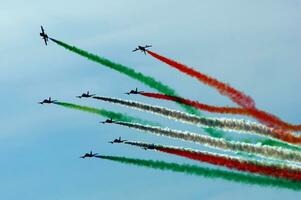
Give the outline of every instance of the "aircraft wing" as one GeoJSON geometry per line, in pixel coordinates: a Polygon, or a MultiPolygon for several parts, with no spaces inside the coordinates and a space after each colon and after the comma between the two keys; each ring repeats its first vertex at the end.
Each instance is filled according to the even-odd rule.
{"type": "Polygon", "coordinates": [[[44,39],[45,45],[47,45],[47,41],[45,37],[42,39],[44,39]]]}
{"type": "Polygon", "coordinates": [[[41,30],[44,34],[44,30],[42,25],[41,28],[41,30]]]}

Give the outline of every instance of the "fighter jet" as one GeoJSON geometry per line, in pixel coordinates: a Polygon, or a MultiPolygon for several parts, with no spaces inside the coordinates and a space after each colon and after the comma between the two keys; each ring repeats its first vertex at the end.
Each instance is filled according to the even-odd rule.
{"type": "Polygon", "coordinates": [[[147,48],[152,47],[151,45],[146,45],[144,46],[139,46],[132,51],[133,52],[138,51],[136,50],[141,50],[139,51],[144,52],[145,55],[146,53],[147,48]]]}
{"type": "Polygon", "coordinates": [[[45,99],[41,102],[37,102],[40,104],[48,103],[49,104],[56,102],[58,101],[56,100],[51,100],[51,97],[47,98],[49,99],[45,99]]]}
{"type": "Polygon", "coordinates": [[[128,95],[133,94],[138,94],[143,91],[138,91],[137,87],[135,90],[130,90],[130,92],[124,93],[128,95]]]}
{"type": "Polygon", "coordinates": [[[88,90],[85,94],[84,92],[81,96],[75,96],[78,98],[83,98],[81,97],[87,98],[95,96],[97,94],[90,94],[88,90]]]}
{"type": "Polygon", "coordinates": [[[108,142],[112,144],[117,143],[123,143],[128,140],[121,140],[121,137],[117,138],[119,139],[115,139],[112,141],[110,141],[108,142]]]}
{"type": "Polygon", "coordinates": [[[150,150],[148,149],[152,150],[155,149],[155,145],[153,144],[152,144],[147,147],[141,147],[145,150],[150,150]]]}
{"type": "Polygon", "coordinates": [[[47,46],[48,36],[44,31],[43,26],[41,26],[41,29],[42,33],[41,31],[40,35],[44,41],[45,42],[45,46],[46,44],[47,46]]]}
{"type": "Polygon", "coordinates": [[[94,155],[91,150],[90,153],[86,153],[86,154],[80,157],[81,158],[85,159],[87,157],[91,158],[89,157],[95,157],[99,154],[98,153],[94,153],[94,155]]]}
{"type": "Polygon", "coordinates": [[[107,123],[112,123],[116,122],[111,119],[113,118],[109,119],[108,119],[102,122],[99,122],[104,124],[107,123]]]}

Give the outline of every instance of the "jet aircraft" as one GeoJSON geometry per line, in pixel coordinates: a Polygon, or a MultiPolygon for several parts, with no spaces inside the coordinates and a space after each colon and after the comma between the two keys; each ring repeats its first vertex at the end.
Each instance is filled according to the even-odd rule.
{"type": "Polygon", "coordinates": [[[81,158],[85,159],[87,157],[91,158],[89,157],[95,157],[99,154],[98,153],[94,153],[94,155],[91,150],[89,153],[87,153],[84,155],[79,158],[81,158]]]}
{"type": "Polygon", "coordinates": [[[147,48],[152,47],[151,45],[146,45],[144,46],[139,46],[132,51],[133,52],[138,51],[136,50],[141,50],[139,51],[144,52],[145,55],[146,53],[147,48]]]}
{"type": "Polygon", "coordinates": [[[47,98],[49,99],[45,99],[41,102],[37,102],[40,104],[48,103],[49,104],[56,102],[58,101],[56,100],[51,100],[51,97],[47,98]]]}
{"type": "Polygon", "coordinates": [[[95,96],[97,94],[90,94],[88,90],[85,94],[84,92],[81,96],[75,96],[78,98],[83,98],[81,97],[87,98],[95,96]]]}
{"type": "Polygon", "coordinates": [[[112,118],[110,119],[108,119],[102,122],[99,122],[104,124],[107,123],[114,123],[115,121],[114,122],[112,118]]]}
{"type": "Polygon", "coordinates": [[[138,94],[143,91],[138,91],[137,87],[135,90],[130,90],[130,92],[124,93],[128,95],[133,94],[138,94]]]}
{"type": "Polygon", "coordinates": [[[153,144],[152,144],[147,147],[141,147],[145,150],[150,150],[148,149],[152,150],[155,149],[155,145],[153,144]]]}
{"type": "Polygon", "coordinates": [[[123,143],[128,140],[121,140],[121,137],[117,138],[119,139],[113,139],[115,140],[108,142],[112,144],[117,143],[123,143]]]}
{"type": "Polygon", "coordinates": [[[44,41],[45,43],[46,46],[48,41],[48,36],[44,31],[43,26],[41,26],[41,31],[40,35],[44,41]]]}

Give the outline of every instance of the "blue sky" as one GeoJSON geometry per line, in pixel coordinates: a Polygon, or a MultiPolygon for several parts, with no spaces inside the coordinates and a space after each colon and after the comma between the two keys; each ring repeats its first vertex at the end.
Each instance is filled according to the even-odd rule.
{"type": "MultiPolygon", "coordinates": [[[[83,160],[78,157],[90,149],[103,154],[198,164],[203,166],[207,165],[155,152],[141,150],[120,145],[109,145],[107,141],[119,136],[130,139],[193,147],[204,150],[203,147],[164,138],[160,138],[120,127],[99,125],[100,117],[51,105],[40,106],[37,102],[49,96],[59,100],[97,107],[105,108],[160,122],[173,128],[193,130],[202,133],[198,128],[177,123],[155,116],[100,102],[73,98],[88,89],[98,94],[131,99],[156,104],[160,102],[135,96],[128,97],[122,94],[130,89],[137,87],[147,91],[152,90],[132,79],[73,54],[52,43],[45,47],[39,36],[39,26],[43,25],[50,36],[106,57],[152,76],[176,89],[181,94],[213,105],[234,105],[228,99],[219,95],[216,91],[141,53],[132,53],[131,50],[139,44],[153,44],[153,50],[182,62],[232,85],[250,95],[254,98],[259,108],[269,111],[292,123],[300,123],[301,109],[295,109],[301,106],[300,84],[301,20],[301,4],[298,0],[224,1],[211,0],[199,1],[107,1],[90,1],[86,3],[79,1],[28,1],[20,2],[12,0],[1,2],[0,13],[1,35],[0,39],[1,67],[0,80],[1,102],[0,124],[1,128],[0,141],[1,162],[0,169],[0,199],[73,199],[164,199],[254,199],[294,199],[299,193],[284,189],[278,189],[247,185],[220,180],[214,180],[181,174],[122,165],[112,162],[100,160],[83,160]]],[[[180,110],[177,105],[165,102],[159,104],[180,110]]]]}

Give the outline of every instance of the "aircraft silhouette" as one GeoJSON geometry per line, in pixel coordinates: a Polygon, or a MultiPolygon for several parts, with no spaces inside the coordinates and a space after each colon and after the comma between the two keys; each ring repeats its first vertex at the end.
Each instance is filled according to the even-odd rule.
{"type": "Polygon", "coordinates": [[[45,42],[45,46],[46,44],[47,46],[48,36],[44,31],[43,26],[41,26],[41,29],[42,33],[41,31],[40,35],[44,41],[45,42]]]}
{"type": "Polygon", "coordinates": [[[95,157],[99,154],[98,153],[94,153],[94,155],[91,150],[89,153],[87,153],[80,157],[81,158],[85,159],[87,157],[91,158],[89,157],[95,157]]]}
{"type": "Polygon", "coordinates": [[[47,98],[49,99],[45,99],[41,102],[37,102],[40,104],[48,103],[49,104],[56,102],[58,101],[56,100],[51,100],[51,97],[47,98]]]}
{"type": "Polygon", "coordinates": [[[147,147],[141,147],[145,150],[147,150],[151,149],[151,150],[155,149],[155,145],[153,144],[152,144],[147,147]]]}
{"type": "Polygon", "coordinates": [[[117,138],[119,139],[115,139],[112,141],[110,141],[108,142],[112,144],[117,143],[123,143],[128,140],[121,140],[121,137],[117,138]]]}
{"type": "Polygon", "coordinates": [[[128,95],[133,94],[139,94],[140,92],[144,92],[142,91],[138,91],[137,87],[135,90],[130,90],[130,92],[124,93],[128,95]]]}
{"type": "Polygon", "coordinates": [[[107,123],[112,123],[116,122],[111,119],[113,118],[109,119],[108,119],[102,122],[99,122],[104,124],[107,123]]]}
{"type": "Polygon", "coordinates": [[[144,52],[145,55],[146,53],[147,48],[152,47],[151,45],[146,45],[144,46],[139,46],[132,51],[133,52],[138,51],[136,50],[141,50],[139,51],[144,52]]]}
{"type": "Polygon", "coordinates": [[[81,97],[87,98],[95,96],[97,94],[90,94],[88,90],[85,94],[84,92],[81,96],[75,96],[78,98],[83,98],[81,97]]]}

